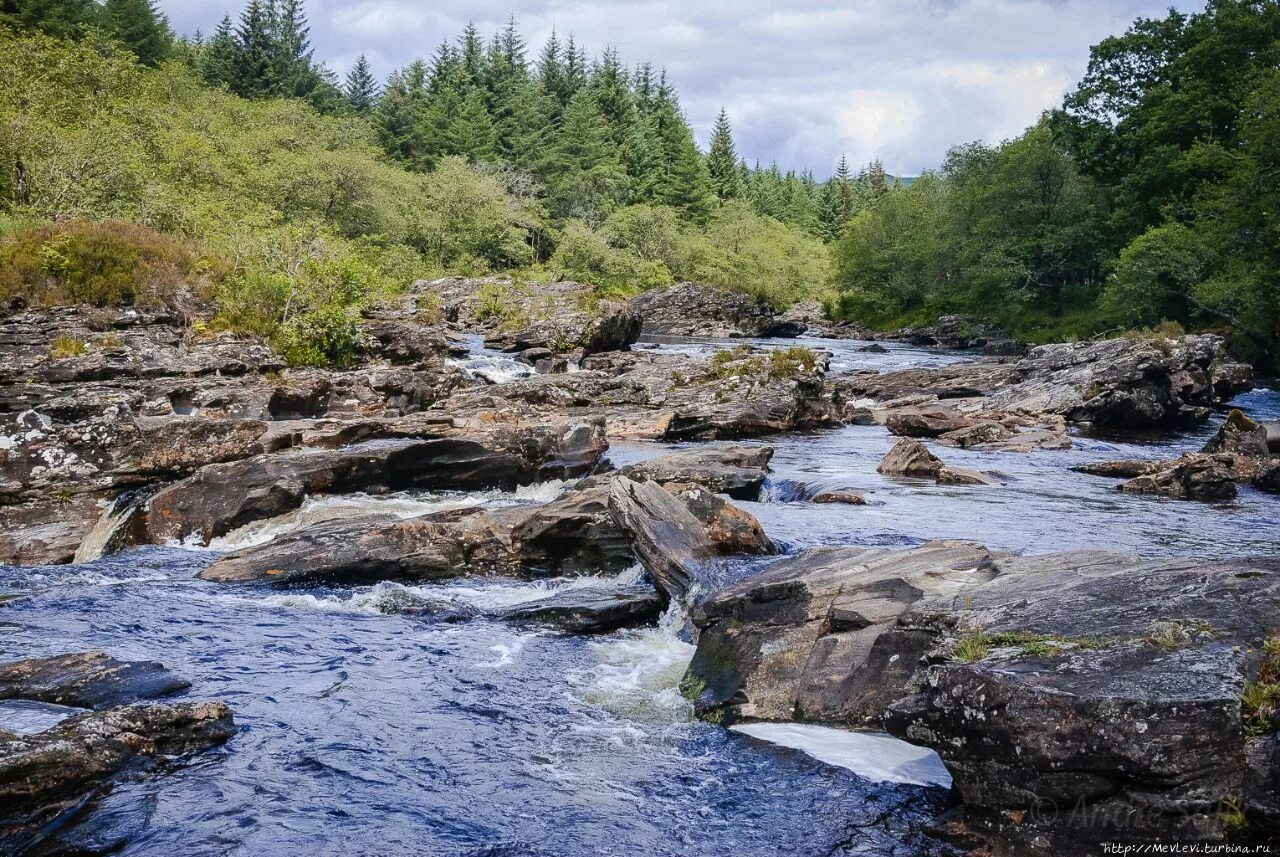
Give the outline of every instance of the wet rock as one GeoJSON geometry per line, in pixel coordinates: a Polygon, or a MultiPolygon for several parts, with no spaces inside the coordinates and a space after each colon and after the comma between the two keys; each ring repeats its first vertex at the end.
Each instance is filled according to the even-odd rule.
{"type": "Polygon", "coordinates": [[[1238,409],[1232,409],[1221,427],[1202,449],[1202,453],[1231,453],[1250,457],[1265,458],[1269,456],[1267,431],[1264,426],[1251,420],[1238,409]]]}
{"type": "Polygon", "coordinates": [[[663,486],[666,491],[676,496],[702,525],[705,534],[716,552],[721,555],[736,555],[740,554],[765,555],[776,553],[777,549],[765,532],[759,521],[751,514],[731,504],[702,484],[670,483],[663,486]]]}
{"type": "Polygon", "coordinates": [[[1272,460],[1263,465],[1251,480],[1253,485],[1261,490],[1273,493],[1280,493],[1280,460],[1272,460]]]}
{"type": "Polygon", "coordinates": [[[612,481],[609,492],[609,506],[617,523],[630,539],[636,554],[649,572],[664,601],[683,601],[711,591],[713,587],[706,568],[716,553],[700,522],[679,500],[653,482],[639,482],[620,476],[612,481]]]}
{"type": "Polygon", "coordinates": [[[80,810],[118,774],[142,760],[161,756],[170,757],[200,752],[223,743],[234,735],[235,727],[230,709],[221,702],[193,702],[189,703],[131,705],[72,717],[46,732],[0,740],[0,845],[5,853],[22,853],[40,841],[46,830],[80,810]]]}
{"type": "Polygon", "coordinates": [[[1266,433],[1267,443],[1269,452],[1275,454],[1280,453],[1280,421],[1262,423],[1266,433]]]}
{"type": "Polygon", "coordinates": [[[1233,470],[1234,460],[1231,456],[1212,455],[1208,456],[1192,456],[1178,461],[1170,467],[1135,477],[1117,486],[1122,492],[1137,494],[1152,494],[1174,498],[1213,501],[1223,501],[1235,498],[1238,494],[1233,470]]]}
{"type": "Polygon", "coordinates": [[[916,345],[962,350],[977,349],[1000,354],[1019,354],[1026,351],[1026,345],[1015,340],[1000,327],[960,315],[940,316],[935,324],[927,327],[905,329],[889,334],[887,338],[904,340],[916,345]]]}
{"type": "Polygon", "coordinates": [[[86,563],[120,551],[129,546],[146,543],[147,504],[152,492],[148,489],[138,489],[122,493],[108,504],[91,530],[80,540],[73,557],[74,563],[86,563]]]}
{"type": "Polygon", "coordinates": [[[190,683],[168,671],[162,664],[152,661],[122,662],[101,652],[86,652],[0,663],[0,699],[23,699],[98,710],[133,702],[160,698],[187,689],[190,683]]]}
{"type": "Polygon", "coordinates": [[[710,337],[714,338],[798,335],[804,323],[793,320],[779,319],[774,309],[741,292],[689,283],[681,283],[669,287],[646,291],[628,301],[629,308],[643,320],[642,332],[647,335],[710,337]]]}
{"type": "Polygon", "coordinates": [[[877,471],[887,475],[931,479],[940,484],[963,485],[986,485],[995,484],[995,480],[987,475],[969,469],[948,467],[916,440],[901,437],[878,464],[877,471]]]}
{"type": "Polygon", "coordinates": [[[842,548],[811,550],[725,589],[694,612],[700,642],[682,686],[703,716],[726,720],[752,718],[876,726],[937,750],[949,767],[971,825],[994,835],[1010,853],[1041,855],[1083,853],[1124,830],[1124,841],[1220,841],[1228,830],[1224,806],[1238,805],[1246,781],[1261,802],[1274,775],[1272,752],[1247,752],[1239,701],[1245,683],[1258,676],[1258,646],[1273,630],[1273,618],[1280,605],[1280,560],[1273,558],[1147,560],[1097,550],[1018,558],[994,555],[966,543],[932,543],[906,551],[842,548]]]}
{"type": "Polygon", "coordinates": [[[936,478],[943,467],[942,461],[932,454],[921,443],[905,438],[896,442],[877,467],[877,471],[883,474],[897,476],[906,476],[920,478],[936,478]]]}
{"type": "Polygon", "coordinates": [[[885,425],[890,433],[898,436],[935,438],[941,435],[964,430],[972,425],[972,420],[955,411],[943,408],[930,408],[926,409],[909,409],[892,412],[886,416],[885,425]]]}
{"type": "Polygon", "coordinates": [[[813,503],[827,504],[867,505],[867,501],[864,495],[856,492],[844,490],[828,490],[819,492],[810,499],[813,503]]]}
{"type": "Polygon", "coordinates": [[[502,611],[498,615],[507,621],[546,624],[568,632],[585,634],[606,633],[625,627],[631,627],[655,621],[663,609],[662,601],[655,592],[615,592],[580,589],[561,592],[536,601],[523,603],[502,611]]]}
{"type": "Polygon", "coordinates": [[[306,495],[370,490],[512,488],[539,480],[579,476],[593,469],[607,447],[603,423],[600,419],[565,424],[496,430],[481,436],[375,440],[337,449],[305,448],[209,467],[158,492],[148,505],[148,538],[156,542],[197,535],[205,542],[253,521],[276,516],[299,506],[306,495]]]}
{"type": "Polygon", "coordinates": [[[736,499],[752,500],[757,498],[765,480],[769,463],[774,451],[770,446],[699,445],[693,448],[672,453],[625,466],[618,472],[630,478],[641,481],[696,483],[718,493],[726,494],[736,499]]]}

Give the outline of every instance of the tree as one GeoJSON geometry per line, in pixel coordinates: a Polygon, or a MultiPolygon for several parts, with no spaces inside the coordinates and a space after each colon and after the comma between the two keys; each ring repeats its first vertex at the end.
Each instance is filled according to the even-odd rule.
{"type": "Polygon", "coordinates": [[[97,19],[97,8],[93,0],[0,0],[0,26],[8,26],[20,30],[38,30],[57,38],[80,38],[97,19]]]}
{"type": "Polygon", "coordinates": [[[347,75],[344,88],[344,93],[352,108],[355,112],[364,115],[369,114],[377,104],[378,96],[378,85],[370,69],[366,56],[361,54],[347,75]]]}
{"type": "Polygon", "coordinates": [[[99,25],[105,33],[125,45],[144,64],[153,66],[170,54],[173,43],[173,36],[165,16],[158,12],[154,5],[154,0],[105,0],[99,15],[99,25]]]}
{"type": "Polygon", "coordinates": [[[224,15],[213,35],[201,46],[198,62],[198,70],[205,82],[217,86],[230,87],[236,73],[237,47],[232,21],[229,15],[224,15]]]}
{"type": "Polygon", "coordinates": [[[231,90],[240,96],[248,98],[269,96],[277,91],[279,82],[277,78],[278,67],[274,37],[274,4],[266,0],[250,0],[234,32],[236,46],[233,75],[229,82],[231,90]]]}
{"type": "Polygon", "coordinates": [[[620,159],[618,149],[612,142],[609,123],[601,112],[593,93],[584,89],[577,93],[566,108],[562,127],[535,171],[548,187],[551,216],[556,220],[581,219],[593,227],[600,224],[625,196],[627,178],[620,159]]]}
{"type": "Polygon", "coordinates": [[[395,159],[413,168],[425,167],[427,157],[426,146],[423,139],[423,129],[429,100],[427,65],[420,60],[416,60],[389,76],[374,114],[374,125],[380,143],[385,151],[395,159]]]}
{"type": "Polygon", "coordinates": [[[738,173],[738,158],[732,137],[732,133],[727,113],[722,106],[715,123],[710,142],[707,159],[707,169],[709,174],[711,189],[722,200],[738,197],[741,191],[738,173]]]}

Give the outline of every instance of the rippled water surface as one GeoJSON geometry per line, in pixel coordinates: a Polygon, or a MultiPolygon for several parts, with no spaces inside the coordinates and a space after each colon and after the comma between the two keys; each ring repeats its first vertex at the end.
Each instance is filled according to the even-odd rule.
{"type": "MultiPolygon", "coordinates": [[[[225,699],[242,730],[227,746],[165,776],[121,784],[89,820],[63,833],[69,842],[98,847],[127,838],[120,853],[134,855],[458,854],[481,855],[707,854],[770,855],[930,853],[913,831],[944,799],[937,789],[871,781],[798,752],[692,720],[675,687],[693,648],[681,639],[683,617],[672,612],[656,627],[585,639],[479,619],[452,624],[395,611],[421,597],[482,606],[510,605],[559,588],[610,584],[589,579],[530,582],[472,579],[439,586],[314,587],[287,591],[209,584],[192,578],[217,552],[176,546],[139,549],[83,566],[0,570],[0,594],[20,594],[0,607],[0,656],[5,659],[98,648],[125,659],[159,659],[194,682],[188,697],[225,699]]],[[[745,504],[789,550],[824,543],[906,545],[937,537],[969,538],[1002,549],[1030,552],[1101,546],[1148,554],[1278,552],[1280,501],[1246,488],[1234,503],[1214,505],[1120,495],[1111,480],[1071,473],[1069,465],[1118,457],[1163,457],[1201,446],[1212,425],[1187,433],[1139,441],[1076,437],[1075,449],[1014,455],[936,449],[947,463],[1000,472],[1001,486],[958,488],[880,477],[874,468],[892,440],[880,427],[855,427],[776,438],[773,476],[764,501],[745,504]],[[864,489],[875,505],[859,507],[796,502],[797,485],[864,489]]],[[[254,543],[313,521],[378,508],[406,515],[459,505],[544,501],[555,485],[513,494],[316,498],[290,517],[232,533],[214,549],[254,543]]],[[[892,368],[959,357],[891,345],[888,355],[857,352],[860,343],[805,342],[833,350],[835,368],[892,368]]],[[[1263,389],[1238,402],[1258,418],[1280,418],[1280,395],[1263,389]]],[[[615,464],[659,454],[667,447],[649,444],[614,447],[615,464]]],[[[36,727],[58,713],[26,708],[10,715],[36,727]]],[[[504,358],[485,353],[488,371],[511,371],[504,358]]],[[[705,349],[710,343],[664,343],[655,347],[705,349]]],[[[736,566],[737,575],[759,569],[755,562],[736,566]]]]}

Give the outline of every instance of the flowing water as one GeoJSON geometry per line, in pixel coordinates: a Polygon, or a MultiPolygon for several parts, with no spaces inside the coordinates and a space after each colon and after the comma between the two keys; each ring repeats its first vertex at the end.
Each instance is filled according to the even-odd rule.
{"type": "MultiPolygon", "coordinates": [[[[64,842],[87,850],[115,846],[125,855],[584,855],[611,854],[770,855],[931,853],[917,831],[945,803],[944,778],[928,755],[876,736],[851,736],[806,726],[733,731],[694,721],[675,687],[693,650],[674,610],[655,626],[586,639],[480,619],[449,623],[421,605],[506,606],[566,587],[608,586],[640,578],[639,568],[609,579],[467,579],[437,586],[310,587],[285,591],[204,583],[193,577],[222,550],[253,544],[312,522],[375,510],[406,516],[447,508],[546,501],[560,486],[546,485],[509,493],[317,497],[289,516],[239,529],[205,549],[184,545],[136,549],[84,565],[1,570],[0,609],[0,659],[98,648],[124,659],[158,659],[193,682],[189,698],[219,698],[231,704],[241,731],[229,744],[163,776],[122,782],[89,818],[60,832],[64,842]]],[[[1081,547],[1108,547],[1151,555],[1280,552],[1280,501],[1244,487],[1233,503],[1205,504],[1120,495],[1109,480],[1072,473],[1068,466],[1107,458],[1164,457],[1200,446],[1214,426],[1142,440],[1076,437],[1075,449],[1017,454],[938,450],[947,463],[1001,472],[1006,481],[995,487],[951,487],[880,477],[874,468],[892,440],[881,427],[853,427],[775,437],[774,471],[762,501],[744,504],[788,550],[830,543],[901,546],[937,537],[966,537],[1000,549],[1033,553],[1081,547]],[[816,505],[803,500],[815,488],[859,488],[873,506],[816,505]]],[[[862,343],[800,342],[833,351],[833,369],[899,367],[965,359],[958,355],[891,345],[885,354],[859,352],[862,343]]],[[[0,725],[36,732],[67,714],[58,707],[1,704],[0,725]]],[[[1280,418],[1280,393],[1261,388],[1238,401],[1255,418],[1280,418]]],[[[463,366],[500,375],[524,371],[507,356],[479,352],[463,366]]],[[[634,443],[610,450],[616,464],[660,454],[670,446],[634,443]]],[[[700,350],[725,344],[681,342],[646,347],[700,350]]],[[[733,575],[753,574],[766,560],[732,565],[733,575]]]]}

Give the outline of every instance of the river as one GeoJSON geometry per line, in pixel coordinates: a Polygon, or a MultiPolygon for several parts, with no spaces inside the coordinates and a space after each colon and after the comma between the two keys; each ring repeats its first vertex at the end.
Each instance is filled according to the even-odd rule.
{"type": "MultiPolygon", "coordinates": [[[[284,592],[206,583],[193,578],[218,552],[175,545],[137,549],[82,566],[0,569],[0,594],[21,595],[0,605],[0,657],[7,659],[100,648],[121,659],[158,659],[194,683],[187,697],[227,700],[242,730],[230,743],[167,775],[121,782],[87,820],[60,833],[63,845],[135,855],[634,855],[883,855],[943,853],[918,830],[946,801],[944,789],[915,784],[889,745],[842,746],[817,730],[790,739],[809,753],[696,721],[675,687],[692,652],[683,616],[672,610],[657,627],[586,638],[516,627],[484,618],[457,623],[399,611],[425,597],[478,605],[518,603],[559,587],[601,585],[592,577],[533,582],[475,578],[438,586],[311,587],[284,592]]],[[[1113,458],[1164,457],[1201,446],[1221,415],[1205,426],[1138,440],[1077,436],[1073,450],[1001,454],[943,449],[946,463],[1000,472],[1006,481],[995,487],[952,487],[878,476],[874,468],[893,440],[880,426],[859,426],[774,437],[773,472],[762,501],[743,503],[788,552],[823,544],[906,546],[939,537],[966,538],[1016,553],[1106,547],[1150,555],[1280,553],[1280,501],[1245,486],[1234,503],[1210,504],[1121,495],[1110,480],[1073,473],[1068,466],[1113,458]],[[818,505],[798,500],[799,485],[864,489],[872,506],[818,505]]],[[[292,516],[236,532],[214,544],[219,549],[257,542],[304,523],[375,508],[410,515],[452,506],[540,502],[555,495],[551,485],[503,493],[314,498],[292,516]]],[[[884,354],[857,351],[864,343],[817,340],[801,343],[833,351],[833,371],[862,367],[886,369],[967,359],[962,356],[892,344],[884,354]]],[[[1280,419],[1280,393],[1264,386],[1236,401],[1255,419],[1280,419]]],[[[9,716],[35,730],[61,716],[47,707],[9,705],[9,716]]],[[[657,444],[623,444],[609,452],[618,465],[675,448],[657,444]]],[[[481,374],[520,371],[489,352],[466,361],[481,374]]],[[[729,343],[663,342],[648,347],[701,350],[729,343]]],[[[767,559],[730,564],[731,576],[755,573],[767,559]]]]}

